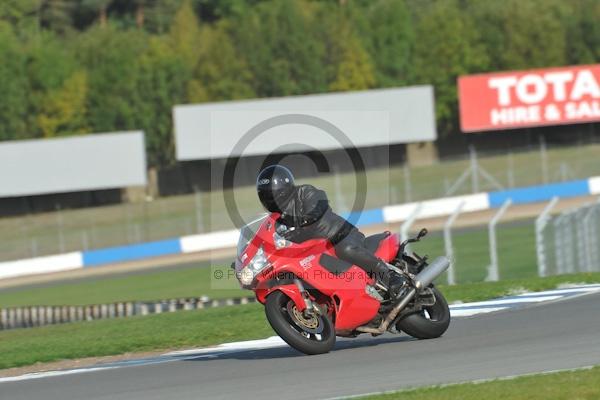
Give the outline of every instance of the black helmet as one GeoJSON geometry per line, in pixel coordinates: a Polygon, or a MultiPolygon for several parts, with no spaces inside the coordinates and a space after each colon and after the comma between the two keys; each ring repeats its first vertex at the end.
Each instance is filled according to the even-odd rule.
{"type": "Polygon", "coordinates": [[[271,212],[281,212],[280,206],[287,200],[294,190],[294,177],[290,170],[280,165],[272,165],[263,169],[259,174],[257,178],[257,192],[260,200],[265,209],[271,212]]]}

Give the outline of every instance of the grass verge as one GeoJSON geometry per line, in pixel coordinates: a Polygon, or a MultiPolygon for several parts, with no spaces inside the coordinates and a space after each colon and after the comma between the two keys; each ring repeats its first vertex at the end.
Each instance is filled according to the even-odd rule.
{"type": "MultiPolygon", "coordinates": [[[[29,365],[42,362],[89,357],[114,355],[135,352],[215,345],[226,342],[263,338],[273,334],[264,316],[262,306],[254,304],[250,305],[152,315],[150,316],[76,323],[35,328],[0,331],[0,369],[29,365]]],[[[586,283],[600,282],[600,273],[593,273],[544,278],[535,278],[502,282],[466,284],[449,287],[440,286],[450,302],[457,301],[477,301],[502,296],[517,290],[527,290],[536,291],[555,288],[560,283],[586,283]]]]}
{"type": "Polygon", "coordinates": [[[208,346],[221,343],[270,336],[272,332],[264,317],[261,305],[251,305],[153,315],[149,316],[75,323],[26,329],[19,329],[0,332],[0,368],[8,368],[66,359],[113,355],[138,352],[189,347],[208,346]]]}
{"type": "Polygon", "coordinates": [[[453,399],[470,400],[502,400],[506,399],[517,400],[569,400],[573,399],[584,400],[595,400],[600,398],[600,366],[590,369],[525,376],[512,379],[497,380],[480,383],[470,383],[453,385],[441,387],[434,387],[404,391],[386,394],[361,397],[362,400],[449,400],[453,399]]]}

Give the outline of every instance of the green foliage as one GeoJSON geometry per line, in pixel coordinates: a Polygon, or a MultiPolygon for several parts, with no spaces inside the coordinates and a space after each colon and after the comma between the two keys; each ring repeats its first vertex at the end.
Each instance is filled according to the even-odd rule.
{"type": "Polygon", "coordinates": [[[42,0],[2,0],[0,3],[0,21],[10,23],[17,32],[35,30],[38,24],[37,16],[37,12],[40,8],[42,0]]]}
{"type": "Polygon", "coordinates": [[[25,74],[25,54],[20,48],[19,43],[16,36],[9,25],[0,21],[0,65],[0,140],[14,139],[26,137],[27,96],[26,95],[28,89],[29,83],[25,74]]]}
{"type": "Polygon", "coordinates": [[[311,7],[302,7],[301,1],[281,0],[261,3],[247,13],[234,20],[232,29],[234,40],[240,53],[246,61],[254,78],[254,90],[260,96],[281,96],[321,92],[326,89],[325,72],[320,62],[324,55],[324,46],[319,42],[311,38],[314,25],[319,23],[311,18],[309,11],[311,7]]]}
{"type": "Polygon", "coordinates": [[[173,162],[171,109],[174,104],[315,93],[421,84],[434,84],[439,134],[443,136],[457,132],[456,77],[468,73],[599,62],[600,56],[600,3],[596,0],[438,0],[358,0],[348,1],[278,0],[2,0],[0,6],[0,140],[132,129],[145,129],[151,165],[163,165],[173,162]]]}
{"type": "Polygon", "coordinates": [[[191,0],[185,0],[180,8],[175,15],[172,24],[169,35],[170,45],[177,55],[177,57],[183,60],[187,67],[191,70],[196,66],[199,58],[201,42],[201,31],[198,20],[192,7],[191,0]]]}
{"type": "Polygon", "coordinates": [[[438,128],[444,133],[448,133],[455,125],[457,110],[456,80],[458,76],[465,74],[484,71],[489,65],[488,56],[482,43],[478,28],[472,19],[460,9],[458,0],[437,1],[422,1],[417,11],[418,22],[415,29],[417,40],[415,45],[414,62],[414,74],[416,83],[425,84],[431,84],[435,85],[436,107],[436,113],[439,123],[438,128]]]}
{"type": "Polygon", "coordinates": [[[367,15],[368,23],[369,52],[375,66],[375,70],[378,85],[384,87],[405,85],[411,81],[412,71],[412,53],[415,39],[413,23],[408,9],[404,1],[386,0],[379,0],[372,6],[367,15]]]}
{"type": "Polygon", "coordinates": [[[339,53],[340,57],[337,66],[335,79],[329,86],[330,90],[336,91],[365,90],[371,88],[375,85],[374,69],[368,54],[361,45],[361,44],[352,34],[348,33],[345,37],[342,37],[339,43],[339,53]]]}
{"type": "Polygon", "coordinates": [[[75,45],[75,52],[81,65],[88,71],[88,80],[89,90],[87,103],[88,107],[88,120],[91,127],[97,132],[107,132],[117,130],[139,129],[139,119],[145,117],[137,114],[136,108],[147,99],[142,99],[136,84],[139,78],[140,58],[148,44],[147,37],[143,32],[135,31],[121,31],[109,26],[105,28],[96,27],[89,30],[79,37],[75,45]]]}
{"type": "MultiPolygon", "coordinates": [[[[256,96],[252,86],[253,77],[244,58],[240,57],[239,51],[235,47],[226,31],[227,27],[223,23],[214,28],[204,28],[202,35],[202,51],[194,72],[194,79],[190,82],[202,88],[202,97],[189,97],[188,101],[218,101],[249,98],[256,96]]],[[[188,94],[194,92],[190,90],[188,94]]]]}
{"type": "Polygon", "coordinates": [[[73,17],[74,17],[73,13],[77,3],[61,0],[47,0],[41,3],[39,13],[40,25],[52,31],[59,33],[67,33],[72,29],[73,17]]]}
{"type": "Polygon", "coordinates": [[[154,165],[171,163],[174,151],[171,115],[170,109],[175,104],[184,103],[186,99],[186,86],[189,81],[190,72],[184,61],[176,56],[174,50],[170,47],[168,38],[152,38],[146,50],[141,56],[139,62],[139,69],[134,89],[138,96],[136,106],[136,125],[147,133],[146,140],[150,158],[150,163],[154,165]]]}
{"type": "MultiPolygon", "coordinates": [[[[26,71],[29,83],[28,94],[28,113],[26,121],[28,137],[57,136],[56,129],[68,128],[68,132],[61,132],[60,135],[79,133],[86,127],[85,115],[86,90],[80,91],[83,97],[74,101],[79,101],[80,105],[76,106],[81,112],[63,114],[63,118],[70,118],[75,117],[78,121],[67,121],[59,122],[57,107],[57,101],[64,104],[64,100],[58,100],[69,93],[58,94],[65,89],[66,81],[71,78],[79,69],[74,56],[55,35],[49,32],[44,32],[35,36],[28,41],[26,71]],[[45,124],[43,129],[39,123],[45,124]],[[54,128],[49,127],[56,124],[54,128]]],[[[81,76],[77,79],[81,81],[85,75],[85,71],[80,71],[81,76]]],[[[69,89],[72,89],[73,82],[71,82],[69,89]]],[[[67,102],[72,101],[66,98],[67,102]]]]}
{"type": "Polygon", "coordinates": [[[55,91],[50,92],[44,100],[42,108],[37,118],[39,126],[43,134],[43,137],[54,137],[58,135],[70,135],[87,133],[88,129],[86,125],[87,73],[82,71],[78,71],[66,80],[63,87],[55,91]]]}

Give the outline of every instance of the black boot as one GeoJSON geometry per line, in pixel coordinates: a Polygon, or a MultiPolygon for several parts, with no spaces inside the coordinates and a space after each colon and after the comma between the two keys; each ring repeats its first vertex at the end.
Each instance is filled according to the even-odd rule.
{"type": "Polygon", "coordinates": [[[388,292],[392,298],[396,298],[401,291],[406,282],[406,278],[404,276],[389,268],[388,264],[382,261],[380,261],[375,268],[375,276],[377,283],[385,288],[388,292]]]}

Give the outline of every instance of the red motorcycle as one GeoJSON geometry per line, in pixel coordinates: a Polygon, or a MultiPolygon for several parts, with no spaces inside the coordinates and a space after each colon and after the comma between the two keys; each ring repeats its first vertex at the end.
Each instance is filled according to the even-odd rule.
{"type": "Polygon", "coordinates": [[[376,256],[391,264],[396,271],[405,277],[405,284],[394,298],[361,268],[337,258],[330,242],[324,239],[313,239],[300,243],[293,243],[283,238],[282,233],[289,228],[278,222],[279,213],[271,213],[242,228],[238,245],[238,253],[234,265],[236,276],[242,287],[255,291],[257,300],[265,306],[266,317],[277,334],[292,347],[306,354],[319,354],[329,352],[335,344],[336,336],[355,337],[363,332],[376,336],[387,332],[397,333],[401,331],[420,339],[439,338],[447,329],[450,322],[450,313],[446,300],[432,282],[449,267],[449,260],[441,256],[428,265],[427,258],[405,252],[406,244],[418,241],[428,233],[424,228],[416,237],[400,243],[398,236],[386,232],[367,237],[365,244],[376,256]]]}

